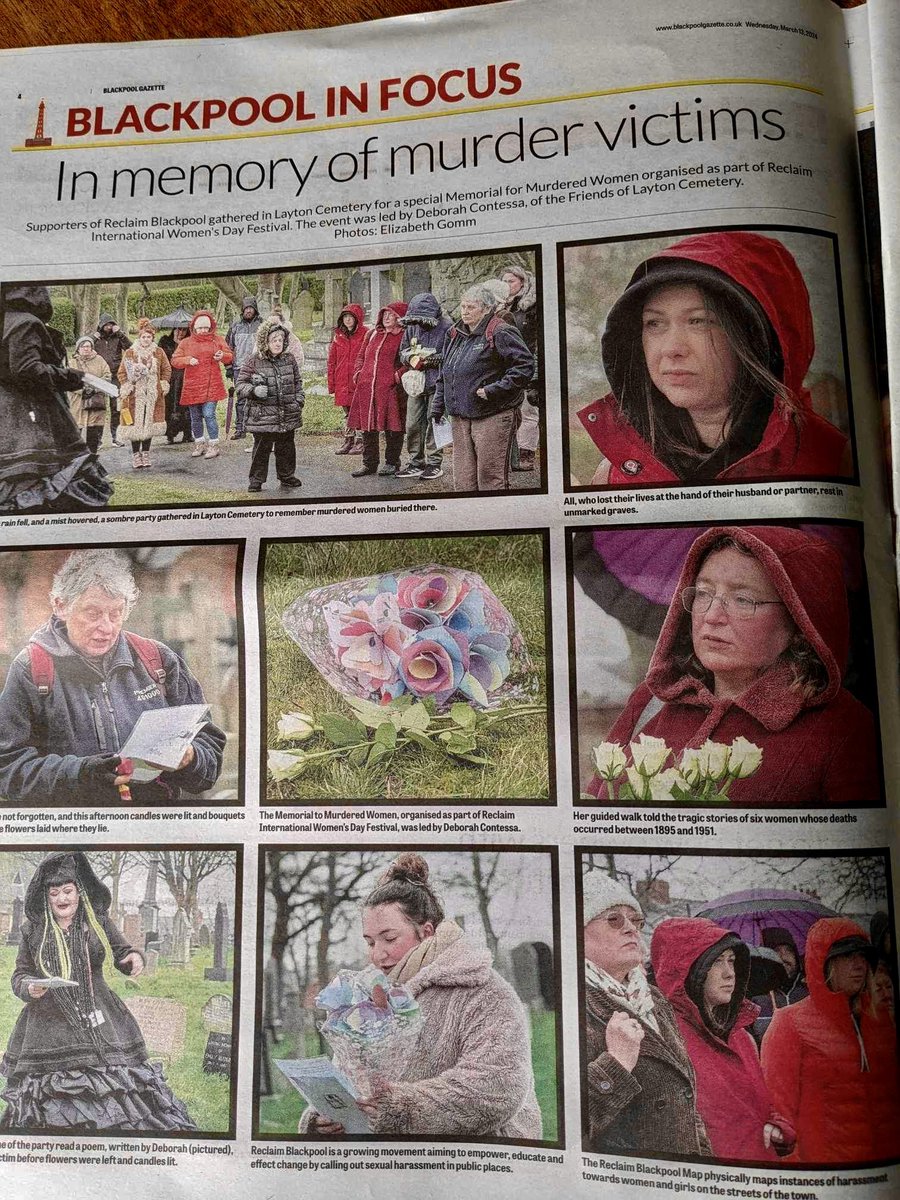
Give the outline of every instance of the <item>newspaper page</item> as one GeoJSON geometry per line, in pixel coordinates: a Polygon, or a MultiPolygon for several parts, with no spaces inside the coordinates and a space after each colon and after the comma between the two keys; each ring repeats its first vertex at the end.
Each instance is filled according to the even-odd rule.
{"type": "Polygon", "coordinates": [[[876,1200],[897,1194],[900,1147],[892,865],[899,740],[895,567],[865,266],[850,28],[828,0],[697,0],[690,8],[617,0],[515,1],[461,12],[256,39],[9,51],[1,59],[0,591],[0,1180],[9,1196],[60,1185],[75,1200],[109,1189],[138,1197],[432,1195],[712,1196],[773,1200],[876,1200]]]}

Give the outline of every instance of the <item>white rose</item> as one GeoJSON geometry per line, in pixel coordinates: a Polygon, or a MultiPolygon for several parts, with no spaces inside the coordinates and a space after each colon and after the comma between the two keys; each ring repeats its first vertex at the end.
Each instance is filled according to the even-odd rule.
{"type": "Polygon", "coordinates": [[[637,801],[644,801],[649,799],[649,792],[647,779],[639,773],[637,769],[633,766],[628,766],[626,769],[627,780],[637,801]]]}
{"type": "Polygon", "coordinates": [[[592,748],[592,758],[597,774],[609,782],[617,778],[626,769],[627,761],[623,748],[619,744],[604,742],[592,748]]]}
{"type": "Polygon", "coordinates": [[[288,740],[301,741],[310,737],[314,731],[314,719],[305,713],[297,712],[291,712],[282,715],[278,720],[277,729],[279,740],[284,741],[288,740]]]}
{"type": "Polygon", "coordinates": [[[637,741],[631,742],[630,747],[633,762],[636,768],[645,776],[654,775],[662,769],[671,753],[669,748],[663,739],[641,734],[637,741]]]}
{"type": "Polygon", "coordinates": [[[699,749],[694,748],[686,748],[682,753],[679,769],[689,786],[696,784],[703,774],[704,770],[699,749]]]}
{"type": "Polygon", "coordinates": [[[674,768],[669,768],[660,772],[649,780],[651,798],[654,803],[662,803],[674,800],[673,790],[676,786],[682,791],[688,791],[689,787],[680,772],[674,768]]]}
{"type": "Polygon", "coordinates": [[[268,772],[275,781],[280,782],[295,778],[301,774],[306,764],[306,754],[302,751],[289,751],[269,750],[267,758],[268,772]]]}
{"type": "Polygon", "coordinates": [[[729,773],[736,779],[746,778],[753,774],[760,766],[762,758],[762,749],[743,737],[738,737],[731,743],[729,765],[729,773]]]}
{"type": "Polygon", "coordinates": [[[701,770],[703,775],[714,780],[723,777],[726,773],[730,748],[725,744],[707,740],[698,752],[698,758],[701,770]]]}

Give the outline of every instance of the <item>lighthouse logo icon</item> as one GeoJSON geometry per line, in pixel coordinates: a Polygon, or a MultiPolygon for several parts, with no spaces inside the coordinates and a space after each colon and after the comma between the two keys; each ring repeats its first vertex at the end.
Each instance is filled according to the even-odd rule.
{"type": "Polygon", "coordinates": [[[48,147],[52,145],[52,138],[44,136],[45,101],[41,99],[38,106],[38,110],[35,127],[35,131],[33,137],[25,139],[25,147],[48,147]]]}

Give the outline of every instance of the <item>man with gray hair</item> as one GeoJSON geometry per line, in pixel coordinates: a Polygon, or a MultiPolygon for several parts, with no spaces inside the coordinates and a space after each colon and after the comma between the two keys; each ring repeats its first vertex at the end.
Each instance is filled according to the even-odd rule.
{"type": "MultiPolygon", "coordinates": [[[[11,665],[0,699],[0,796],[12,803],[116,803],[122,799],[118,788],[129,781],[120,753],[143,711],[205,702],[201,686],[178,655],[166,645],[124,629],[125,622],[139,595],[129,560],[116,550],[74,550],[54,577],[50,590],[51,616],[35,633],[11,665]]],[[[175,770],[164,772],[153,782],[131,785],[137,805],[179,802],[183,792],[198,794],[210,790],[221,772],[225,742],[224,732],[209,722],[202,727],[175,770]]]]}

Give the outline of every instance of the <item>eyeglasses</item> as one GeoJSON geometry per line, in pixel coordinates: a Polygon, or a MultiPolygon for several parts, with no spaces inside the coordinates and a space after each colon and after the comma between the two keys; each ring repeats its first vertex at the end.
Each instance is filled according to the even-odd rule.
{"type": "Polygon", "coordinates": [[[690,587],[681,591],[681,602],[685,612],[703,615],[709,612],[716,599],[721,603],[723,610],[742,620],[749,620],[755,617],[758,608],[773,605],[784,605],[781,600],[756,600],[740,595],[728,596],[716,593],[704,588],[690,587]]]}
{"type": "Polygon", "coordinates": [[[604,921],[615,931],[620,931],[625,927],[626,921],[637,932],[641,932],[645,925],[645,919],[642,915],[622,912],[614,910],[605,914],[601,914],[599,918],[604,921]]]}

